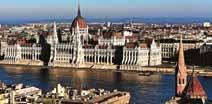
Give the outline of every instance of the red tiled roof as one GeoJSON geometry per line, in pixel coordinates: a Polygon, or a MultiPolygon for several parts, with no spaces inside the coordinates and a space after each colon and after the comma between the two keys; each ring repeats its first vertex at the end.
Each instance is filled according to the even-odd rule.
{"type": "Polygon", "coordinates": [[[127,43],[129,44],[126,44],[126,48],[135,48],[135,44],[131,43],[127,43]]]}
{"type": "Polygon", "coordinates": [[[140,48],[148,48],[148,45],[145,43],[141,43],[140,46],[140,48]]]}
{"type": "Polygon", "coordinates": [[[107,49],[109,47],[105,45],[98,45],[98,48],[101,49],[107,49]]]}
{"type": "Polygon", "coordinates": [[[26,44],[26,40],[24,39],[17,39],[16,42],[18,44],[26,44]]]}
{"type": "Polygon", "coordinates": [[[72,25],[71,27],[74,28],[78,27],[77,26],[78,23],[79,28],[87,28],[87,23],[83,17],[79,16],[78,16],[73,20],[72,25]]]}
{"type": "Polygon", "coordinates": [[[207,98],[207,95],[202,86],[197,76],[195,75],[193,75],[189,83],[188,88],[186,92],[186,95],[191,98],[198,98],[202,97],[207,98]]]}
{"type": "Polygon", "coordinates": [[[149,46],[152,44],[153,38],[146,38],[145,41],[148,45],[149,46]]]}
{"type": "Polygon", "coordinates": [[[114,32],[114,37],[117,39],[121,39],[123,37],[121,32],[116,32],[115,34],[114,32]]]}
{"type": "Polygon", "coordinates": [[[32,47],[34,45],[31,43],[27,43],[23,44],[20,44],[21,47],[32,47]]]}
{"type": "Polygon", "coordinates": [[[83,47],[87,49],[92,48],[92,45],[90,44],[85,44],[83,47]]]}

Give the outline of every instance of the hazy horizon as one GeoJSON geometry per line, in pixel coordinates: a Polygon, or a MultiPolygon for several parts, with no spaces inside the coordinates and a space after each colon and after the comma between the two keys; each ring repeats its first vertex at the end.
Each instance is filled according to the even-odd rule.
{"type": "MultiPolygon", "coordinates": [[[[88,0],[80,0],[81,6],[82,15],[87,18],[125,18],[136,17],[143,18],[166,17],[175,18],[178,17],[212,17],[212,0],[203,0],[205,1],[197,0],[88,0]]],[[[0,8],[0,21],[7,20],[29,20],[52,19],[70,19],[76,17],[77,5],[77,0],[5,0],[1,1],[0,8]]]]}
{"type": "MultiPolygon", "coordinates": [[[[135,17],[133,18],[86,18],[86,21],[89,23],[97,22],[101,23],[106,22],[121,23],[119,22],[125,23],[130,22],[139,23],[156,24],[188,24],[199,23],[208,22],[212,22],[212,17],[151,17],[147,18],[143,17],[135,17]]],[[[7,25],[19,24],[36,23],[51,23],[55,22],[60,23],[72,23],[73,18],[66,18],[62,19],[60,18],[58,19],[24,19],[20,20],[16,19],[12,20],[0,20],[0,24],[7,25]]]]}

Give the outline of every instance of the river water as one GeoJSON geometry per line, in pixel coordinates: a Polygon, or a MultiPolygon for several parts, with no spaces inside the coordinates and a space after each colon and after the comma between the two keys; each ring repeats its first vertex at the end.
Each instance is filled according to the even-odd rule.
{"type": "MultiPolygon", "coordinates": [[[[108,71],[85,70],[63,69],[43,69],[35,67],[7,66],[0,66],[0,81],[9,84],[13,84],[22,83],[26,85],[32,85],[42,89],[42,90],[46,92],[51,90],[58,83],[63,84],[61,85],[67,86],[87,88],[102,88],[108,90],[118,89],[118,90],[130,92],[132,97],[130,102],[133,104],[162,104],[175,94],[174,87],[174,75],[170,75],[158,74],[147,77],[141,76],[135,73],[124,73],[108,71]]],[[[200,80],[206,91],[208,95],[209,99],[212,99],[212,77],[199,77],[200,80]]]]}

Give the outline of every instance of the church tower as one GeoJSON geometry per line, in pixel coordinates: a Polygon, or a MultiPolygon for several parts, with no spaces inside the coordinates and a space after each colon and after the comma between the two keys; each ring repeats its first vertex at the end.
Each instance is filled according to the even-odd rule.
{"type": "Polygon", "coordinates": [[[182,96],[183,93],[187,84],[187,73],[185,63],[184,56],[184,52],[182,39],[182,35],[181,34],[179,48],[178,61],[175,72],[176,84],[176,96],[182,96]]]}

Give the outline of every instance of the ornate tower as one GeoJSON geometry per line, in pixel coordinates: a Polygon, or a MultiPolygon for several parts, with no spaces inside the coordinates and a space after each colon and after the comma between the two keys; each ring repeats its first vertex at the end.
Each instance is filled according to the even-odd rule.
{"type": "Polygon", "coordinates": [[[49,65],[51,66],[55,59],[56,55],[56,46],[59,42],[57,33],[57,29],[56,22],[54,22],[53,27],[53,34],[49,37],[50,39],[50,44],[51,48],[50,52],[51,50],[50,54],[50,58],[49,65]]]}
{"type": "Polygon", "coordinates": [[[54,22],[53,33],[53,40],[54,38],[53,42],[54,40],[54,44],[58,44],[59,43],[58,40],[57,27],[56,22],[54,22]]]}
{"type": "Polygon", "coordinates": [[[179,53],[177,66],[175,71],[176,85],[176,96],[182,96],[183,93],[187,84],[187,73],[185,63],[184,56],[184,52],[182,39],[182,35],[181,34],[179,48],[179,53]]]}
{"type": "Polygon", "coordinates": [[[78,1],[79,2],[78,5],[78,12],[76,17],[73,21],[72,23],[71,30],[73,37],[76,37],[73,39],[73,43],[76,44],[75,42],[80,41],[82,45],[83,44],[86,43],[88,40],[88,26],[86,20],[82,17],[80,7],[80,2],[78,1]],[[76,39],[77,37],[77,41],[76,39]]]}
{"type": "Polygon", "coordinates": [[[74,47],[74,56],[76,56],[75,60],[74,61],[75,63],[79,63],[83,62],[84,58],[84,57],[83,53],[84,54],[82,46],[86,43],[88,42],[88,26],[86,20],[82,17],[80,7],[80,3],[78,0],[78,13],[75,19],[73,20],[71,28],[72,36],[73,36],[72,41],[74,45],[75,49],[74,47]]]}

